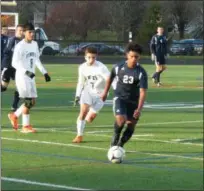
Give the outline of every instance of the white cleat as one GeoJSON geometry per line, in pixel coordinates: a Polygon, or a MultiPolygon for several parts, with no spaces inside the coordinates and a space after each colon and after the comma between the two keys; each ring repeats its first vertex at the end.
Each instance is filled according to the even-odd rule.
{"type": "Polygon", "coordinates": [[[158,82],[157,85],[159,87],[163,86],[162,85],[161,82],[158,82]]]}

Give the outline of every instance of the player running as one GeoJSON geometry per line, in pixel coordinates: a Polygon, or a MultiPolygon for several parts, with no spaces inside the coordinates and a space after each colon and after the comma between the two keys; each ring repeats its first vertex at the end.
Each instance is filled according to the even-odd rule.
{"type": "Polygon", "coordinates": [[[146,90],[148,87],[148,77],[146,72],[142,66],[138,63],[140,56],[142,52],[142,48],[137,44],[132,42],[127,45],[126,50],[126,54],[127,60],[113,67],[111,74],[106,83],[105,89],[101,97],[104,102],[107,97],[108,92],[112,83],[115,77],[117,79],[116,86],[114,90],[113,107],[114,112],[115,116],[114,133],[111,143],[111,146],[115,146],[117,145],[123,147],[126,142],[130,139],[134,132],[135,127],[139,119],[143,106],[146,96],[146,90]],[[124,132],[121,138],[120,137],[121,132],[125,124],[127,124],[127,127],[124,132]]]}
{"type": "Polygon", "coordinates": [[[156,72],[153,74],[152,79],[155,84],[157,84],[158,87],[161,86],[160,77],[161,73],[166,69],[166,59],[168,55],[167,54],[167,39],[165,35],[164,34],[164,28],[162,27],[158,27],[157,30],[157,34],[152,37],[150,45],[151,57],[152,61],[155,61],[156,68],[156,72]]]}
{"type": "MultiPolygon", "coordinates": [[[[23,25],[17,25],[15,33],[15,36],[9,38],[6,46],[4,51],[3,52],[2,67],[2,71],[1,88],[1,92],[6,91],[10,81],[10,79],[15,80],[15,68],[12,67],[12,60],[13,52],[15,45],[23,39],[23,25]]],[[[16,111],[17,107],[18,109],[18,104],[19,100],[20,100],[18,91],[16,90],[15,89],[13,103],[11,109],[12,111],[16,111]]]]}
{"type": "Polygon", "coordinates": [[[39,58],[40,55],[39,50],[37,43],[37,42],[33,41],[34,33],[34,26],[29,23],[24,26],[24,32],[25,38],[16,45],[14,49],[14,52],[12,60],[12,66],[16,69],[16,73],[15,80],[17,89],[19,93],[19,97],[24,100],[24,103],[17,109],[15,113],[12,113],[8,114],[8,116],[14,129],[17,130],[18,128],[18,119],[21,114],[22,114],[22,121],[23,125],[22,132],[25,133],[33,133],[37,131],[31,126],[30,121],[30,109],[34,106],[35,102],[35,100],[37,97],[37,93],[35,79],[35,71],[36,65],[38,68],[44,76],[46,82],[50,81],[51,79],[47,72],[43,66],[39,58]]]}
{"type": "Polygon", "coordinates": [[[73,141],[73,143],[78,143],[82,142],[85,125],[86,121],[91,122],[96,118],[97,114],[102,108],[104,104],[105,103],[101,100],[100,95],[103,91],[105,86],[105,83],[108,78],[110,74],[110,73],[107,67],[102,63],[96,60],[97,52],[96,48],[88,47],[85,51],[85,60],[87,61],[79,66],[78,75],[78,82],[76,90],[76,95],[74,103],[75,106],[80,100],[80,111],[79,115],[77,119],[77,135],[73,141]]]}

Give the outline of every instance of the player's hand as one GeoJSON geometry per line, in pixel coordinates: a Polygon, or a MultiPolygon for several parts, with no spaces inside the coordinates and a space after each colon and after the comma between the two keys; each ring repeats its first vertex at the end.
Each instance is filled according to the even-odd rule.
{"type": "Polygon", "coordinates": [[[51,78],[48,74],[47,72],[45,75],[44,73],[45,81],[47,82],[51,81],[51,78]]]}
{"type": "Polygon", "coordinates": [[[27,72],[25,74],[32,79],[35,77],[35,74],[29,71],[25,71],[27,72]]]}
{"type": "Polygon", "coordinates": [[[100,96],[103,102],[105,102],[107,98],[107,94],[105,93],[104,93],[100,96]]]}
{"type": "Polygon", "coordinates": [[[151,60],[154,61],[155,61],[155,56],[152,52],[151,56],[151,60]]]}
{"type": "Polygon", "coordinates": [[[77,105],[79,105],[80,97],[76,96],[78,97],[75,97],[74,103],[74,107],[77,105]]]}
{"type": "Polygon", "coordinates": [[[136,119],[140,119],[139,118],[141,114],[141,111],[137,109],[134,111],[133,117],[136,119]]]}

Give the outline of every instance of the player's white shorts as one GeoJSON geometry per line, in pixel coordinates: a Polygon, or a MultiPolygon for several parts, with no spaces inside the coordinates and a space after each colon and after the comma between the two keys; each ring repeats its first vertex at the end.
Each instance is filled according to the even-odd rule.
{"type": "Polygon", "coordinates": [[[16,86],[19,93],[19,97],[22,98],[36,98],[37,96],[37,91],[36,86],[35,79],[31,79],[27,76],[24,76],[16,75],[16,80],[15,78],[16,84],[16,86]]]}
{"type": "Polygon", "coordinates": [[[90,94],[87,90],[83,90],[81,96],[80,100],[80,104],[86,104],[90,105],[90,111],[94,113],[97,113],[103,108],[104,104],[104,103],[99,96],[100,95],[94,95],[90,94]]]}

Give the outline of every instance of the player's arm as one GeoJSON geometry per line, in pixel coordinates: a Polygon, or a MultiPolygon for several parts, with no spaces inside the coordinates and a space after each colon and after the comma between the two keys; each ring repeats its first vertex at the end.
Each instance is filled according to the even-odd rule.
{"type": "Polygon", "coordinates": [[[166,57],[168,53],[168,42],[166,36],[165,38],[164,49],[165,50],[164,53],[166,57]]]}
{"type": "Polygon", "coordinates": [[[22,61],[21,51],[21,47],[17,45],[16,45],[14,49],[12,60],[12,67],[14,67],[18,72],[19,70],[22,74],[26,74],[27,71],[24,67],[22,61]]]}
{"type": "Polygon", "coordinates": [[[148,77],[146,72],[145,70],[141,72],[140,75],[140,95],[139,99],[138,106],[134,113],[134,118],[136,118],[137,119],[140,115],[143,108],[144,103],[146,98],[146,92],[148,88],[148,77]]]}
{"type": "Polygon", "coordinates": [[[152,62],[154,59],[156,58],[154,58],[156,53],[155,42],[155,36],[153,36],[150,43],[150,48],[151,56],[152,62]]]}
{"type": "Polygon", "coordinates": [[[39,49],[37,44],[36,42],[37,47],[36,45],[37,48],[36,49],[37,55],[35,63],[37,67],[44,76],[45,77],[45,81],[47,82],[51,81],[51,80],[50,76],[49,76],[47,71],[42,64],[39,57],[40,57],[39,49]]]}
{"type": "Polygon", "coordinates": [[[104,102],[106,100],[109,90],[113,81],[116,76],[116,67],[112,67],[114,68],[112,69],[110,74],[106,81],[106,83],[104,91],[102,95],[101,94],[101,98],[104,102]]]}
{"type": "Polygon", "coordinates": [[[78,73],[78,80],[76,90],[75,98],[74,102],[74,106],[76,106],[79,102],[81,94],[82,91],[84,86],[85,80],[85,76],[83,74],[82,70],[82,66],[79,66],[78,73]]]}
{"type": "Polygon", "coordinates": [[[102,74],[100,74],[102,78],[99,78],[95,83],[94,87],[97,88],[104,80],[107,81],[108,77],[109,79],[110,73],[107,67],[105,65],[103,68],[102,66],[101,73],[102,74]]]}

